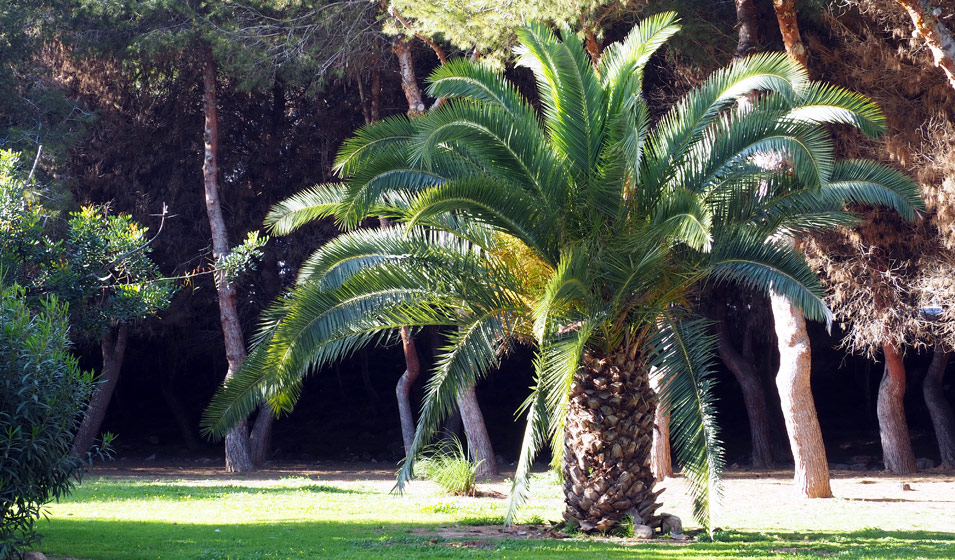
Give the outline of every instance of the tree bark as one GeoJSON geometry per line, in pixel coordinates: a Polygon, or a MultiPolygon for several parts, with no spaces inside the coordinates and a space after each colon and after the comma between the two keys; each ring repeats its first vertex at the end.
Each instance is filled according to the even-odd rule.
{"type": "MultiPolygon", "coordinates": [[[[217,261],[231,251],[220,196],[218,161],[219,140],[218,127],[218,113],[216,99],[216,69],[210,46],[204,45],[203,50],[203,65],[204,155],[203,170],[205,201],[211,232],[214,257],[217,261]]],[[[234,287],[228,280],[224,272],[216,271],[217,292],[228,367],[225,380],[230,380],[246,358],[244,340],[237,310],[237,296],[234,287]]],[[[227,472],[246,472],[254,469],[247,426],[244,420],[225,436],[225,463],[227,472]]]]}
{"type": "MultiPolygon", "coordinates": [[[[669,413],[663,401],[657,398],[654,417],[654,425],[651,449],[651,470],[656,481],[661,481],[674,476],[670,442],[669,413]]],[[[655,394],[659,395],[659,378],[651,373],[650,378],[650,385],[655,394]]]]}
{"type": "Polygon", "coordinates": [[[778,23],[786,51],[789,56],[805,67],[808,65],[808,54],[801,38],[796,15],[795,0],[773,0],[778,23]]]}
{"type": "Polygon", "coordinates": [[[733,374],[741,388],[748,418],[751,435],[752,463],[755,468],[770,468],[774,466],[772,447],[771,422],[765,391],[759,375],[752,363],[737,352],[730,338],[724,317],[717,322],[718,338],[718,352],[723,362],[733,374]]]}
{"type": "Polygon", "coordinates": [[[889,472],[897,474],[911,474],[917,470],[906,421],[903,401],[905,392],[906,374],[901,354],[893,343],[885,343],[883,347],[885,358],[885,366],[883,378],[880,384],[877,405],[877,410],[885,469],[889,472]]]}
{"type": "Polygon", "coordinates": [[[648,373],[625,349],[604,357],[588,349],[573,380],[565,424],[565,445],[563,470],[565,502],[564,518],[587,532],[605,532],[618,524],[625,515],[632,515],[635,524],[656,525],[657,495],[653,490],[655,482],[650,466],[653,427],[657,399],[648,379],[648,373]]]}
{"type": "Polygon", "coordinates": [[[413,410],[410,399],[410,392],[413,384],[420,375],[421,370],[420,363],[413,338],[408,327],[402,327],[401,334],[406,365],[406,369],[400,378],[396,386],[396,391],[402,435],[406,457],[410,455],[415,432],[415,422],[413,410]]]}
{"type": "Polygon", "coordinates": [[[923,394],[932,422],[939,448],[942,467],[948,469],[955,468],[955,414],[950,404],[945,397],[943,387],[943,382],[950,357],[949,353],[937,347],[923,383],[923,394]]]}
{"type": "Polygon", "coordinates": [[[927,0],[914,1],[910,0],[896,0],[908,13],[913,22],[916,31],[926,43],[933,56],[935,65],[944,71],[951,87],[955,88],[955,39],[941,20],[941,9],[933,9],[927,0]]]}
{"type": "Polygon", "coordinates": [[[832,496],[829,479],[829,472],[825,449],[810,387],[811,359],[810,343],[804,317],[790,302],[786,297],[772,291],[770,297],[778,343],[780,358],[780,364],[776,379],[782,410],[795,463],[794,484],[797,495],[808,498],[826,498],[832,496]]]}
{"type": "Polygon", "coordinates": [[[120,323],[115,329],[111,327],[101,338],[102,370],[99,381],[87,407],[86,412],[75,437],[71,451],[71,456],[76,457],[85,456],[92,446],[101,428],[110,401],[117,385],[128,340],[128,328],[126,324],[120,323]]]}
{"type": "Polygon", "coordinates": [[[757,16],[753,0],[735,0],[735,4],[737,17],[738,37],[737,49],[735,55],[736,58],[742,58],[756,52],[757,48],[757,32],[758,28],[757,21],[757,16]]]}
{"type": "Polygon", "coordinates": [[[399,72],[401,80],[401,86],[408,103],[408,114],[412,116],[422,114],[426,111],[426,107],[423,94],[418,84],[414,70],[410,41],[399,38],[394,40],[393,45],[393,50],[398,59],[399,65],[399,72]]]}
{"type": "Polygon", "coordinates": [[[267,404],[263,403],[259,408],[250,435],[251,456],[254,465],[259,466],[264,465],[272,456],[272,430],[274,423],[275,417],[270,408],[267,404]]]}
{"type": "Polygon", "coordinates": [[[457,400],[470,452],[474,461],[479,462],[476,473],[476,477],[486,477],[498,474],[496,459],[478,402],[475,387],[472,386],[458,395],[457,400]]]}

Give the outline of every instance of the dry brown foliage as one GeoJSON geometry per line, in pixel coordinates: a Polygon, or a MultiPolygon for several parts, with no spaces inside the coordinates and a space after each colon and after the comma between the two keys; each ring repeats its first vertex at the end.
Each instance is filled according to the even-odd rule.
{"type": "MultiPolygon", "coordinates": [[[[888,131],[880,140],[870,140],[844,130],[834,131],[842,157],[867,157],[887,162],[909,173],[919,184],[928,211],[917,223],[905,224],[893,213],[860,209],[864,218],[859,227],[816,236],[806,247],[811,263],[823,276],[831,294],[827,300],[848,334],[843,344],[853,351],[875,355],[886,341],[909,347],[940,344],[955,348],[955,281],[951,280],[955,271],[955,142],[955,94],[918,37],[912,37],[912,25],[904,11],[892,0],[847,0],[823,17],[823,28],[807,34],[812,71],[823,79],[863,93],[878,103],[886,115],[888,131]],[[945,312],[936,320],[928,320],[920,310],[932,304],[943,306],[945,312]]],[[[955,14],[955,6],[942,7],[955,14]]]]}

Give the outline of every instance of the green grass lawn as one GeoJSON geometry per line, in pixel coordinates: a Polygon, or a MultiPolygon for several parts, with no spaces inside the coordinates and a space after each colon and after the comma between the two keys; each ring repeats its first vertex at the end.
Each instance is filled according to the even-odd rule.
{"type": "MultiPolygon", "coordinates": [[[[496,532],[506,510],[506,500],[498,498],[461,498],[444,496],[424,482],[403,497],[389,494],[386,483],[326,481],[300,477],[275,480],[190,480],[89,478],[67,499],[50,507],[50,519],[38,525],[45,538],[39,549],[49,556],[116,560],[135,559],[244,560],[309,558],[732,558],[798,557],[871,558],[955,558],[955,534],[941,532],[865,530],[796,532],[770,528],[717,532],[712,543],[704,535],[689,544],[589,538],[527,540],[496,532]],[[467,531],[491,524],[492,528],[469,535],[467,531]],[[453,528],[457,536],[441,537],[453,528]]],[[[521,513],[518,522],[537,524],[560,517],[560,491],[550,476],[536,482],[534,497],[521,513]]]]}

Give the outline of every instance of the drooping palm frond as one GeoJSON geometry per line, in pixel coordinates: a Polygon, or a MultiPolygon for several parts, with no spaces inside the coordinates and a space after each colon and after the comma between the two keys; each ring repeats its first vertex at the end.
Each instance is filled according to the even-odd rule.
{"type": "Polygon", "coordinates": [[[918,186],[909,176],[881,163],[869,160],[843,160],[836,164],[826,190],[821,195],[826,200],[840,200],[846,203],[879,206],[896,210],[904,220],[914,220],[918,211],[925,209],[921,199],[918,186]]]}
{"type": "Polygon", "coordinates": [[[672,308],[660,316],[650,337],[650,347],[657,351],[650,358],[650,366],[655,375],[659,377],[659,397],[670,416],[671,435],[677,460],[682,465],[685,478],[689,481],[693,497],[695,517],[712,530],[714,526],[713,506],[721,495],[720,474],[725,466],[716,418],[712,391],[715,380],[712,369],[712,363],[715,352],[715,337],[709,333],[708,321],[685,316],[685,312],[672,308]]]}
{"type": "Polygon", "coordinates": [[[286,235],[309,223],[334,215],[339,209],[346,196],[347,188],[345,184],[325,184],[306,189],[280,202],[271,208],[264,221],[265,225],[278,235],[286,235]]]}
{"type": "Polygon", "coordinates": [[[710,255],[708,277],[718,281],[730,281],[759,292],[766,293],[774,291],[784,295],[811,320],[825,321],[828,326],[832,321],[832,314],[823,301],[824,292],[817,276],[791,244],[780,241],[767,240],[759,230],[749,231],[741,228],[726,232],[718,237],[710,255]]]}

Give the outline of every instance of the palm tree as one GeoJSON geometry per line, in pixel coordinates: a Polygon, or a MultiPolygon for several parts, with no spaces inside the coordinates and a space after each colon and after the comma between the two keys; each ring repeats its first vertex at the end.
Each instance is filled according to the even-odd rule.
{"type": "MultiPolygon", "coordinates": [[[[645,19],[623,42],[608,47],[595,69],[577,36],[565,30],[562,40],[541,24],[521,29],[519,63],[535,72],[541,105],[540,115],[500,73],[466,60],[451,61],[431,75],[430,95],[450,100],[437,110],[415,117],[397,116],[363,128],[341,150],[336,166],[345,182],[309,189],[275,206],[266,223],[280,234],[331,214],[347,232],[316,251],[303,266],[297,287],[266,313],[246,367],[216,395],[203,420],[208,433],[223,434],[264,399],[278,412],[293,407],[303,375],[369,344],[393,342],[400,326],[444,325],[452,328],[428,384],[413,446],[415,453],[428,443],[460,392],[495,368],[508,344],[525,343],[535,347],[535,383],[522,409],[527,419],[524,443],[512,489],[512,507],[525,499],[530,465],[548,443],[563,474],[567,520],[586,530],[606,531],[628,514],[648,525],[658,521],[649,454],[657,393],[650,388],[650,375],[659,376],[660,397],[670,410],[675,453],[695,491],[697,519],[709,522],[709,498],[716,491],[722,458],[710,397],[713,342],[706,323],[691,312],[693,288],[703,281],[731,282],[786,295],[812,319],[829,320],[817,278],[793,246],[773,240],[774,235],[852,222],[842,206],[846,200],[885,203],[911,215],[916,197],[913,185],[901,175],[873,162],[836,162],[824,122],[845,122],[873,135],[883,127],[880,113],[868,100],[845,90],[808,81],[803,68],[779,54],[750,56],[716,73],[652,124],[641,90],[644,67],[653,53],[678,30],[674,13],[645,19]],[[780,152],[793,164],[789,170],[759,166],[756,155],[780,152]],[[382,230],[355,229],[364,217],[391,216],[398,226],[382,230]],[[751,103],[737,104],[738,97],[756,91],[751,103]]],[[[416,453],[409,454],[399,475],[399,486],[411,477],[416,453]]]]}

